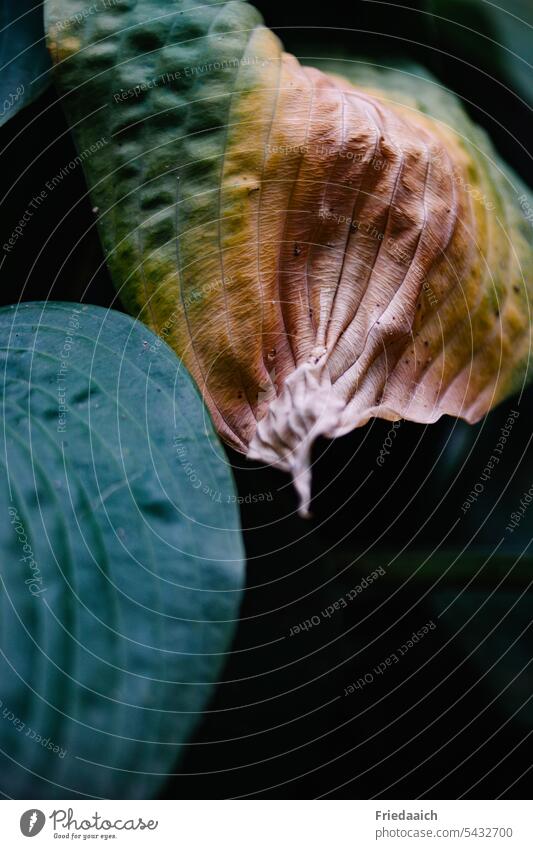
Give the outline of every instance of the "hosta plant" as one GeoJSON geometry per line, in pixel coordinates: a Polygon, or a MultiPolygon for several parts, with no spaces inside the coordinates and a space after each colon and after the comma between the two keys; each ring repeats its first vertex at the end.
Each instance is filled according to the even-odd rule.
{"type": "Polygon", "coordinates": [[[71,0],[47,0],[48,39],[65,109],[81,150],[104,138],[104,149],[84,162],[106,256],[123,303],[177,350],[198,384],[223,439],[241,453],[292,472],[304,514],[310,501],[310,449],[316,436],[338,437],[376,417],[430,423],[447,413],[474,422],[527,379],[530,347],[531,227],[526,217],[530,197],[453,96],[417,69],[372,69],[360,62],[334,59],[311,68],[290,56],[249,3],[131,0],[73,19],[71,0]]]}

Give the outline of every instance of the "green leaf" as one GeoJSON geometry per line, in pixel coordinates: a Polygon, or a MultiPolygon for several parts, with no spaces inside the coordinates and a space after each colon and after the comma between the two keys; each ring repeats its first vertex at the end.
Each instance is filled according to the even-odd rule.
{"type": "Polygon", "coordinates": [[[454,54],[466,57],[475,66],[480,67],[498,80],[504,80],[529,106],[533,104],[531,81],[531,71],[533,60],[532,39],[533,17],[531,5],[527,0],[506,0],[505,5],[481,0],[430,0],[430,11],[435,17],[436,27],[440,37],[453,45],[454,54]]]}
{"type": "MultiPolygon", "coordinates": [[[[147,0],[113,4],[104,15],[101,10],[74,23],[66,34],[62,23],[70,11],[71,0],[45,0],[45,26],[63,107],[81,155],[92,199],[98,210],[98,227],[113,279],[126,308],[137,316],[136,291],[141,290],[152,303],[140,316],[156,330],[159,318],[170,302],[162,284],[168,274],[176,288],[176,237],[205,216],[201,198],[209,197],[209,212],[217,219],[217,193],[211,190],[219,184],[227,141],[226,123],[251,33],[262,22],[259,14],[249,3],[212,0],[199,4],[190,0],[147,0]]],[[[180,263],[186,266],[189,258],[181,245],[180,263]]],[[[202,300],[196,291],[190,298],[202,300]]],[[[203,286],[213,286],[210,278],[203,286]]]]}
{"type": "Polygon", "coordinates": [[[0,9],[0,126],[43,92],[50,84],[50,59],[45,43],[42,2],[31,0],[3,0],[0,9]]]}
{"type": "Polygon", "coordinates": [[[243,580],[243,552],[232,478],[203,404],[184,367],[168,347],[141,324],[120,313],[71,303],[26,304],[1,310],[3,395],[0,504],[2,563],[0,594],[0,789],[14,798],[91,797],[143,798],[155,796],[195,729],[221,671],[237,619],[243,580]]]}

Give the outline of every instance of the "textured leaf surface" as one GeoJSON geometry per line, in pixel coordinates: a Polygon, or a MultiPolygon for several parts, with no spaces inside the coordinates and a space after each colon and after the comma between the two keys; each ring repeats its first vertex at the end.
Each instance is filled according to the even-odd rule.
{"type": "Polygon", "coordinates": [[[49,0],[50,42],[69,117],[83,147],[107,131],[113,140],[101,156],[86,163],[112,273],[125,303],[178,350],[200,386],[221,435],[238,450],[292,472],[305,509],[309,499],[309,452],[316,435],[338,436],[375,417],[433,422],[446,413],[474,422],[527,379],[530,349],[531,222],[525,219],[533,207],[529,193],[502,164],[483,133],[470,122],[454,98],[417,72],[356,73],[357,63],[339,62],[322,70],[306,67],[289,55],[246,2],[198,5],[187,2],[160,4],[146,0],[124,4],[111,15],[94,15],[78,28],[75,39],[65,40],[54,23],[64,10],[65,0],[49,0]]]}
{"type": "Polygon", "coordinates": [[[0,126],[45,90],[50,83],[50,58],[46,47],[43,20],[43,4],[34,0],[4,0],[0,6],[0,126]]]}
{"type": "Polygon", "coordinates": [[[171,350],[142,325],[121,314],[98,308],[67,304],[31,304],[0,310],[4,427],[2,433],[0,531],[3,556],[1,575],[0,742],[1,788],[16,798],[114,797],[141,798],[156,795],[197,724],[222,667],[237,617],[243,576],[242,548],[231,475],[219,456],[222,451],[195,386],[171,350]]]}

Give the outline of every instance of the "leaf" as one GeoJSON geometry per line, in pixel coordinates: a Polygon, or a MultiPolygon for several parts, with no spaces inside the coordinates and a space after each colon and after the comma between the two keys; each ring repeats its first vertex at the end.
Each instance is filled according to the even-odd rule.
{"type": "Polygon", "coordinates": [[[0,735],[2,792],[16,798],[91,797],[145,798],[155,796],[197,726],[228,651],[238,613],[243,577],[243,553],[232,478],[204,407],[186,371],[170,349],[141,324],[117,312],[67,303],[32,304],[0,310],[4,429],[1,455],[0,530],[3,555],[1,581],[0,735]]]}
{"type": "Polygon", "coordinates": [[[38,97],[50,85],[50,58],[46,48],[43,19],[43,3],[36,0],[3,0],[0,9],[0,127],[22,108],[38,97]]]}
{"type": "Polygon", "coordinates": [[[440,36],[453,46],[455,54],[466,56],[471,63],[488,71],[494,78],[505,80],[531,108],[533,101],[531,85],[532,52],[531,45],[533,22],[532,8],[527,0],[506,0],[505,5],[479,0],[431,0],[431,12],[436,18],[436,28],[440,36]]]}
{"type": "Polygon", "coordinates": [[[432,423],[446,413],[474,423],[506,396],[521,389],[530,376],[530,313],[533,201],[525,186],[499,159],[483,132],[473,125],[457,101],[422,73],[362,68],[352,60],[324,63],[322,71],[304,66],[287,53],[248,3],[233,2],[196,7],[186,1],[163,5],[145,0],[111,17],[96,14],[79,26],[74,38],[64,39],[58,26],[65,0],[48,0],[50,41],[67,113],[82,149],[105,134],[108,144],[85,162],[112,275],[126,306],[158,332],[176,314],[167,340],[181,355],[203,393],[220,435],[237,450],[292,473],[305,515],[310,499],[310,448],[316,436],[338,437],[376,417],[432,423]]]}

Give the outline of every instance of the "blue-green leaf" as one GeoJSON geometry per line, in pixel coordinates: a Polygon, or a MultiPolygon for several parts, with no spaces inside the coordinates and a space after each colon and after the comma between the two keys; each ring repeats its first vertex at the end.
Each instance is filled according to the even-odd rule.
{"type": "Polygon", "coordinates": [[[49,84],[50,58],[45,44],[42,0],[4,0],[0,6],[0,126],[43,92],[49,84]]]}
{"type": "Polygon", "coordinates": [[[243,552],[232,478],[204,406],[184,367],[167,345],[138,322],[117,312],[74,304],[24,304],[0,310],[3,425],[0,459],[0,544],[2,552],[0,603],[0,790],[15,798],[115,797],[140,798],[156,795],[195,728],[221,671],[237,619],[243,578],[243,552]]]}

